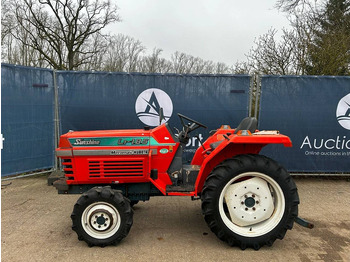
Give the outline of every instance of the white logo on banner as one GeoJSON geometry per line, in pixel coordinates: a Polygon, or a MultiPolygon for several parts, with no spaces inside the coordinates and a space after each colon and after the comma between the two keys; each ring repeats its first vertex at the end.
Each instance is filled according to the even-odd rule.
{"type": "Polygon", "coordinates": [[[345,96],[340,100],[338,104],[336,113],[337,119],[340,125],[344,128],[350,130],[350,92],[349,94],[345,96]]]}
{"type": "Polygon", "coordinates": [[[151,88],[144,91],[140,94],[136,100],[135,106],[135,110],[138,117],[143,123],[149,126],[159,126],[159,116],[160,108],[164,108],[163,109],[164,118],[162,120],[162,124],[168,121],[172,115],[173,109],[173,104],[171,99],[165,91],[155,88],[151,88]]]}

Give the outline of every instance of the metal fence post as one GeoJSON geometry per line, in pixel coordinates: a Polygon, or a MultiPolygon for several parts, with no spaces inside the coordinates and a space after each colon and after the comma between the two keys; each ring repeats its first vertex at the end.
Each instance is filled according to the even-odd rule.
{"type": "Polygon", "coordinates": [[[254,85],[254,75],[250,75],[250,81],[249,96],[249,103],[248,107],[249,113],[248,113],[250,118],[252,115],[252,107],[253,99],[254,93],[253,95],[254,85]]]}
{"type": "Polygon", "coordinates": [[[258,118],[259,107],[260,103],[259,104],[261,89],[261,79],[259,75],[257,74],[255,77],[256,88],[255,99],[255,108],[254,117],[257,118],[258,118]]]}
{"type": "MultiPolygon", "coordinates": [[[[58,146],[59,140],[59,123],[60,125],[59,116],[59,108],[58,89],[56,73],[56,70],[53,70],[54,91],[54,129],[55,133],[54,131],[55,150],[58,146]]],[[[54,165],[54,169],[56,170],[60,170],[61,166],[60,160],[59,162],[56,156],[55,158],[54,165]]]]}

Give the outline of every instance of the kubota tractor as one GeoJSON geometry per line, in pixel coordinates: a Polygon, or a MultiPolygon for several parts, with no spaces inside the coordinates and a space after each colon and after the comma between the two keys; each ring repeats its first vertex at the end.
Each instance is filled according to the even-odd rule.
{"type": "Polygon", "coordinates": [[[196,151],[191,164],[183,164],[182,156],[184,147],[189,140],[191,132],[199,128],[206,128],[205,125],[178,113],[183,127],[181,131],[174,133],[167,123],[161,125],[153,129],[147,128],[135,130],[83,131],[78,132],[70,131],[60,137],[59,147],[56,151],[57,156],[61,158],[65,177],[55,181],[54,185],[61,194],[82,194],[75,205],[71,217],[73,224],[72,228],[77,234],[79,240],[84,240],[90,246],[104,246],[117,243],[127,235],[133,223],[133,205],[140,201],[146,201],[152,196],[190,196],[192,200],[201,199],[204,218],[211,230],[220,239],[232,246],[238,246],[243,249],[247,247],[258,249],[264,245],[271,246],[276,239],[282,239],[288,229],[292,228],[294,221],[304,222],[297,217],[299,200],[296,185],[287,170],[271,159],[259,154],[260,150],[268,144],[282,144],[287,147],[292,147],[291,139],[274,131],[257,131],[257,122],[255,118],[245,118],[237,128],[233,129],[225,125],[211,132],[209,137],[196,151]]]}

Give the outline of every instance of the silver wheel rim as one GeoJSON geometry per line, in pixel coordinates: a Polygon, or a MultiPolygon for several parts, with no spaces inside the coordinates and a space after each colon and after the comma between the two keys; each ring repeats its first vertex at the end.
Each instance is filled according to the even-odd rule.
{"type": "Polygon", "coordinates": [[[109,203],[105,202],[96,202],[89,205],[84,211],[82,215],[81,220],[82,226],[85,232],[90,236],[97,239],[106,239],[114,235],[118,230],[120,226],[121,222],[120,215],[116,207],[109,203]]]}
{"type": "Polygon", "coordinates": [[[256,237],[264,235],[274,229],[280,222],[283,216],[285,208],[285,198],[282,190],[276,181],[269,176],[258,172],[246,172],[248,173],[243,173],[231,179],[225,186],[220,194],[219,203],[219,213],[224,223],[232,232],[245,237],[256,237]],[[244,180],[245,177],[253,178],[257,178],[256,181],[261,184],[261,180],[267,183],[267,187],[271,195],[270,203],[264,203],[265,197],[269,198],[266,194],[266,189],[264,194],[261,194],[261,188],[257,189],[251,186],[244,191],[244,186],[249,183],[249,179],[244,180]],[[263,213],[264,209],[270,209],[267,215],[263,213]],[[225,204],[227,207],[226,199],[228,199],[229,206],[225,209],[225,204]],[[239,189],[241,183],[243,187],[239,189]],[[254,214],[259,211],[258,215],[254,214]],[[257,219],[257,222],[252,220],[257,219]],[[227,194],[229,194],[229,200],[227,194]],[[237,211],[238,208],[241,211],[237,211]],[[248,219],[249,216],[251,220],[248,219]]]}

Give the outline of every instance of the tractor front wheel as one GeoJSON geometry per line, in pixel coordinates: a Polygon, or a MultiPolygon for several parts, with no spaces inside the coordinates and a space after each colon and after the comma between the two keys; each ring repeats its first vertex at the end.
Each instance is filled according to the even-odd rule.
{"type": "Polygon", "coordinates": [[[79,198],[74,207],[71,217],[73,224],[72,228],[77,234],[79,240],[83,240],[90,246],[99,246],[103,247],[109,245],[115,244],[122,240],[128,234],[133,222],[133,211],[130,205],[130,201],[124,197],[120,192],[114,190],[109,187],[95,187],[86,192],[79,198]]]}
{"type": "Polygon", "coordinates": [[[292,228],[295,217],[297,217],[299,200],[296,185],[287,171],[273,160],[260,155],[241,155],[225,161],[216,167],[208,177],[205,183],[202,193],[202,210],[206,221],[212,231],[216,234],[218,238],[226,242],[232,246],[238,246],[242,249],[249,247],[253,248],[257,250],[264,245],[270,246],[277,238],[282,239],[288,229],[292,228]]]}

